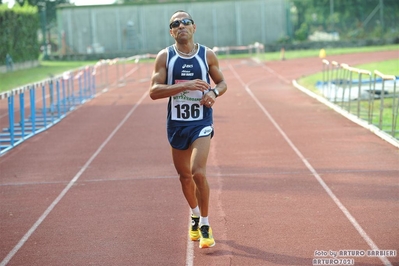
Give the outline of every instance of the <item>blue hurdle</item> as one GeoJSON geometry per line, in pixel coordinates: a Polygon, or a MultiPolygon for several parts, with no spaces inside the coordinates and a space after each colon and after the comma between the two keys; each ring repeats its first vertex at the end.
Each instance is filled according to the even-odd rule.
{"type": "Polygon", "coordinates": [[[30,85],[0,94],[0,100],[7,99],[8,107],[8,127],[2,128],[0,135],[0,155],[6,152],[21,143],[25,140],[45,130],[59,122],[62,119],[72,110],[94,97],[96,92],[95,84],[95,72],[92,67],[85,67],[74,72],[70,72],[65,75],[46,80],[36,84],[30,85]],[[19,119],[15,115],[19,113],[19,119]]]}

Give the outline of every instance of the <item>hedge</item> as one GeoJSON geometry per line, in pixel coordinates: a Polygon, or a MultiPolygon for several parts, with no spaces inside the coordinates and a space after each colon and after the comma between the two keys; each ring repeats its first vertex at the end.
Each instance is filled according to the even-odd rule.
{"type": "Polygon", "coordinates": [[[10,54],[14,63],[19,62],[23,62],[38,59],[40,52],[40,45],[38,39],[38,31],[40,28],[39,15],[37,7],[26,5],[22,7],[18,5],[11,9],[8,8],[7,5],[0,5],[0,65],[5,65],[6,54],[10,54]]]}

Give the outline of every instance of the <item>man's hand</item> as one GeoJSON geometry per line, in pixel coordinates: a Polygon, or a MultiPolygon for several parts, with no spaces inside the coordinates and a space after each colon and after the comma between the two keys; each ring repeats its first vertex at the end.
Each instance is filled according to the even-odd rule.
{"type": "Polygon", "coordinates": [[[190,81],[184,82],[184,86],[186,89],[187,90],[198,90],[203,92],[209,89],[211,85],[204,81],[199,79],[195,79],[190,81]]]}
{"type": "Polygon", "coordinates": [[[201,99],[200,104],[204,105],[209,108],[214,104],[216,100],[216,97],[214,93],[215,92],[209,91],[202,97],[202,101],[201,99]]]}

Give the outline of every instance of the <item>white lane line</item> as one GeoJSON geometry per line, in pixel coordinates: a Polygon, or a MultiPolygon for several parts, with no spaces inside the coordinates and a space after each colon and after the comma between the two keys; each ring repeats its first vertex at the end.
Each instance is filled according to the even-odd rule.
{"type": "MultiPolygon", "coordinates": [[[[350,222],[355,228],[361,236],[367,243],[371,249],[375,250],[379,250],[378,246],[376,245],[346,208],[335,195],[313,167],[305,158],[295,145],[292,142],[278,124],[273,118],[262,104],[256,97],[252,92],[248,86],[241,78],[231,65],[229,65],[230,70],[232,71],[241,84],[268,118],[290,146],[312,174],[334,202],[335,202],[338,207],[344,214],[350,222]]],[[[379,257],[385,266],[392,266],[389,260],[385,257],[379,257]]]]}
{"type": "MultiPolygon", "coordinates": [[[[191,240],[189,234],[187,234],[186,257],[186,266],[193,266],[194,264],[194,241],[191,240]]],[[[191,227],[191,217],[189,220],[188,228],[190,229],[191,227]]],[[[191,215],[191,211],[190,209],[189,216],[190,217],[191,215]]]]}
{"type": "MultiPolygon", "coordinates": [[[[222,202],[220,198],[221,198],[223,187],[223,182],[222,178],[223,176],[220,169],[216,154],[216,148],[217,144],[216,140],[212,140],[209,157],[209,161],[212,161],[215,166],[214,172],[211,177],[217,178],[214,181],[217,186],[213,191],[216,196],[217,204],[214,208],[216,210],[218,222],[221,220],[225,222],[226,220],[226,215],[224,211],[222,202]]],[[[187,239],[186,266],[194,266],[194,245],[198,243],[198,241],[192,241],[189,236],[187,239]]],[[[221,239],[227,239],[227,234],[226,230],[217,233],[221,239]]],[[[229,246],[226,251],[231,258],[232,252],[229,246]]],[[[191,227],[191,217],[189,219],[189,231],[191,227]]],[[[212,224],[215,219],[211,218],[210,223],[212,224]]],[[[207,177],[211,176],[208,173],[207,177]]],[[[191,210],[190,210],[189,214],[191,215],[191,210]]],[[[223,228],[227,228],[224,225],[223,228]]],[[[217,239],[215,237],[216,241],[217,243],[217,239]]]]}
{"type": "Polygon", "coordinates": [[[89,159],[85,164],[64,189],[39,218],[17,244],[8,254],[3,260],[0,264],[0,266],[5,266],[25,243],[36,230],[40,225],[46,218],[58,203],[59,203],[69,190],[75,183],[85,171],[102,150],[118,131],[137,108],[141,103],[148,95],[148,90],[139,100],[133,107],[125,117],[117,126],[100,146],[97,150],[89,159]]]}

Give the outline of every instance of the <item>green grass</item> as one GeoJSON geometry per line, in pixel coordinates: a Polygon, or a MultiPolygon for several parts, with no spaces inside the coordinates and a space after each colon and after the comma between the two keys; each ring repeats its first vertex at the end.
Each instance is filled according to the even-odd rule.
{"type": "Polygon", "coordinates": [[[37,82],[51,77],[59,75],[66,71],[78,68],[87,65],[94,64],[94,62],[66,61],[41,61],[39,66],[33,68],[21,70],[5,73],[0,73],[0,92],[8,91],[9,90],[29,84],[37,82]]]}

